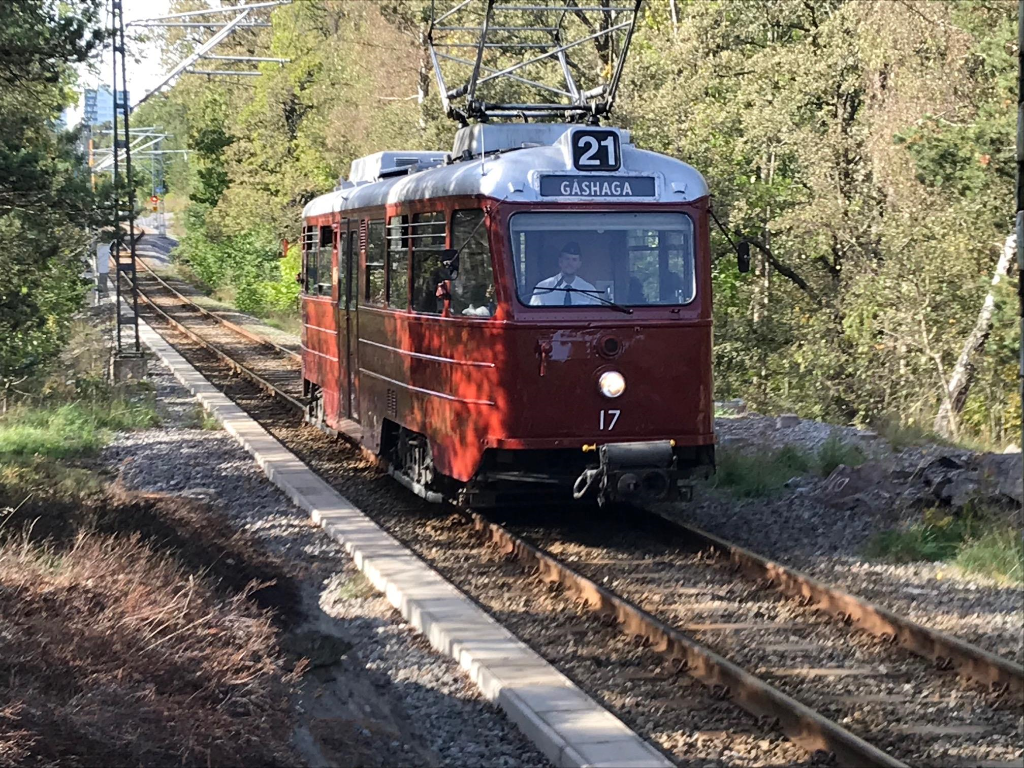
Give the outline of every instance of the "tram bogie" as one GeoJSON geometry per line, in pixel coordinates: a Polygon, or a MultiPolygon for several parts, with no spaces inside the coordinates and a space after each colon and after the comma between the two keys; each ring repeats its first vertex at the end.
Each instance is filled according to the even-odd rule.
{"type": "Polygon", "coordinates": [[[315,417],[385,459],[405,484],[429,498],[461,496],[467,503],[482,504],[532,496],[630,501],[643,504],[687,495],[693,478],[709,473],[714,465],[711,363],[711,292],[706,184],[698,172],[678,160],[635,148],[626,131],[577,125],[483,125],[462,128],[452,153],[382,153],[354,162],[350,180],[305,207],[303,238],[303,372],[318,409],[315,417]]]}

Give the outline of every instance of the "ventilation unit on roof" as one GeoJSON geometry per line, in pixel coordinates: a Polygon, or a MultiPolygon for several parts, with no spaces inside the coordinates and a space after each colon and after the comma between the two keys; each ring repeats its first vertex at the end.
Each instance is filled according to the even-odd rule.
{"type": "Polygon", "coordinates": [[[363,183],[376,181],[385,178],[417,172],[425,169],[442,165],[446,159],[446,153],[440,152],[412,151],[384,151],[354,160],[351,165],[349,181],[355,183],[363,183]]]}

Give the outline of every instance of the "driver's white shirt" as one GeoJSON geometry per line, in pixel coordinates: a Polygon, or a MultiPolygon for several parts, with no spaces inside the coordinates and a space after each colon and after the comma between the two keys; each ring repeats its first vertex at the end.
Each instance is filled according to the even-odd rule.
{"type": "Polygon", "coordinates": [[[565,296],[569,295],[571,305],[599,304],[600,302],[593,294],[581,293],[579,291],[596,291],[594,286],[577,275],[571,283],[566,282],[565,277],[559,273],[551,277],[541,281],[535,287],[529,303],[534,306],[549,305],[565,305],[565,296]],[[576,290],[567,292],[562,290],[544,290],[556,288],[571,288],[576,290]]]}

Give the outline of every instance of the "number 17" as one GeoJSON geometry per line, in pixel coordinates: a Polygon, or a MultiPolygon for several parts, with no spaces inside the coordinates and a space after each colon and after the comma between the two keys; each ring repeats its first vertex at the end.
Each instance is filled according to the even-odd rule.
{"type": "Polygon", "coordinates": [[[600,410],[599,431],[611,431],[615,426],[619,418],[621,411],[619,410],[600,410]]]}

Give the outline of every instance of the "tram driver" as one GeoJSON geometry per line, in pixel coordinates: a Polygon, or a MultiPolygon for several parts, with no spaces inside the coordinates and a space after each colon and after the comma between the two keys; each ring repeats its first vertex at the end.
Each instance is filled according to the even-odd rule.
{"type": "Polygon", "coordinates": [[[595,297],[599,292],[595,287],[577,274],[582,262],[580,247],[576,241],[570,241],[561,249],[559,257],[560,273],[541,281],[535,286],[529,305],[538,306],[552,306],[557,305],[568,306],[597,304],[601,302],[595,297]]]}

